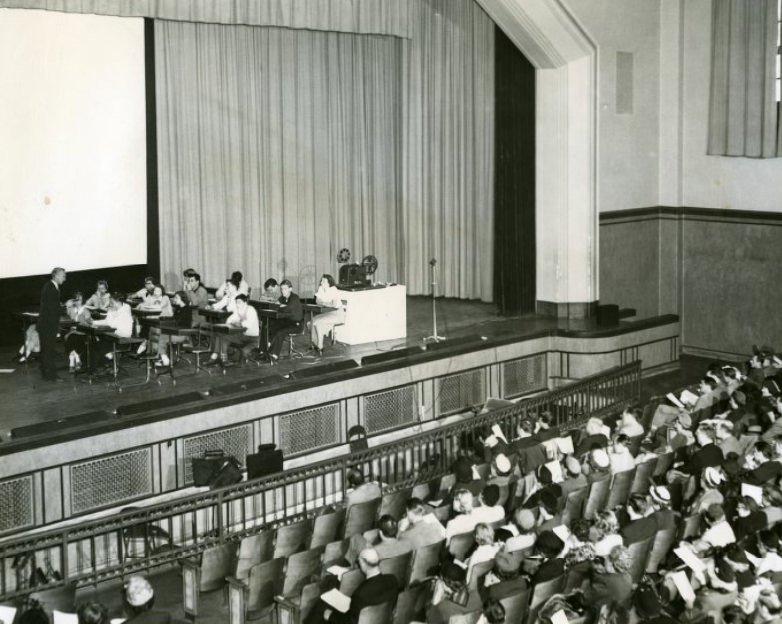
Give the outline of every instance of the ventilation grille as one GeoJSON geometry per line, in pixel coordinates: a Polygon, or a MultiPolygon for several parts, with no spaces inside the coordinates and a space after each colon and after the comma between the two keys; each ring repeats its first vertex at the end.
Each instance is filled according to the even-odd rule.
{"type": "Polygon", "coordinates": [[[184,467],[185,485],[191,485],[193,480],[192,467],[192,458],[202,458],[206,451],[222,450],[227,455],[232,455],[243,464],[245,464],[247,454],[252,434],[251,425],[244,425],[236,427],[212,432],[202,435],[184,439],[184,467]]]}
{"type": "Polygon", "coordinates": [[[462,373],[441,378],[439,382],[439,415],[445,415],[461,411],[476,405],[485,403],[486,397],[486,378],[484,369],[476,369],[462,373]]]}
{"type": "Polygon", "coordinates": [[[72,513],[79,513],[147,495],[152,494],[152,480],[151,449],[142,449],[70,466],[72,513]]]}
{"type": "Polygon", "coordinates": [[[33,476],[27,476],[6,481],[0,483],[0,533],[27,527],[33,525],[34,521],[33,506],[33,476]]]}
{"type": "Polygon", "coordinates": [[[417,404],[415,386],[410,385],[366,396],[364,396],[364,421],[367,432],[377,432],[398,427],[416,420],[417,404]]]}
{"type": "Polygon", "coordinates": [[[340,443],[339,432],[339,403],[334,403],[315,408],[283,415],[279,417],[280,447],[285,455],[295,454],[323,447],[340,443]]]}
{"type": "Polygon", "coordinates": [[[546,358],[544,354],[514,360],[503,363],[502,373],[503,383],[503,398],[511,398],[539,390],[547,390],[546,358]]]}

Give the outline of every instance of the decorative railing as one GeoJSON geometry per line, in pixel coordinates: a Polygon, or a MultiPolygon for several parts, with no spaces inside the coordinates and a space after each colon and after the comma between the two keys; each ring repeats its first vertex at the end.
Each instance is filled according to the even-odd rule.
{"type": "Polygon", "coordinates": [[[476,436],[496,424],[511,438],[522,418],[548,411],[558,426],[576,427],[592,416],[600,417],[615,413],[640,399],[641,362],[634,362],[538,395],[513,405],[394,441],[282,473],[99,519],[74,523],[58,528],[37,531],[0,541],[0,601],[30,593],[28,580],[34,567],[54,569],[60,578],[36,587],[35,591],[71,584],[84,585],[175,562],[181,558],[196,555],[211,546],[236,539],[261,529],[295,522],[314,515],[325,506],[341,504],[345,491],[347,470],[356,466],[380,481],[387,492],[434,480],[448,473],[459,449],[472,444],[476,436]]]}

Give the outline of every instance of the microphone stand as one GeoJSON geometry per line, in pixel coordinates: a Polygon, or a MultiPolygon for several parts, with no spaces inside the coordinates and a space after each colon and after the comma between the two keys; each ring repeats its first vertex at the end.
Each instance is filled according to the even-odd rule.
{"type": "Polygon", "coordinates": [[[433,258],[429,263],[431,267],[432,281],[432,304],[433,326],[433,335],[424,338],[424,342],[433,342],[438,343],[447,339],[446,338],[438,335],[437,328],[436,299],[435,297],[436,293],[436,267],[437,261],[433,258]]]}

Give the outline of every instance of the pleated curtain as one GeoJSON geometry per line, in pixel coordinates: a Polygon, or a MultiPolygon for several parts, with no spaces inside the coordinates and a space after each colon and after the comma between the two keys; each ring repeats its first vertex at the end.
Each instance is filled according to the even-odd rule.
{"type": "Polygon", "coordinates": [[[777,106],[775,94],[778,23],[778,0],[713,0],[712,56],[708,155],[741,156],[766,158],[782,155],[782,128],[777,127],[777,106]]]}
{"type": "Polygon", "coordinates": [[[165,283],[176,283],[183,268],[196,267],[211,286],[238,268],[255,289],[268,277],[291,279],[299,293],[311,294],[322,272],[337,273],[337,251],[348,247],[356,261],[371,253],[380,260],[376,280],[407,284],[409,294],[430,293],[429,259],[436,257],[441,274],[438,295],[492,300],[493,224],[493,23],[472,0],[411,0],[411,38],[274,28],[199,24],[156,20],[155,31],[161,266],[165,283]]]}

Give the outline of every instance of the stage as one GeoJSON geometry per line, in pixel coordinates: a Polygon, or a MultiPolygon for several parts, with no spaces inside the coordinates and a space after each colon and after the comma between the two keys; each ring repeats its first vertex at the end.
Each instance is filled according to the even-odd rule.
{"type": "MultiPolygon", "coordinates": [[[[42,381],[37,360],[25,367],[10,362],[14,352],[10,350],[0,352],[0,361],[9,363],[0,367],[14,370],[0,375],[0,439],[8,441],[10,429],[98,410],[112,412],[124,404],[155,400],[182,393],[208,390],[211,386],[277,375],[286,375],[315,366],[350,359],[360,362],[363,357],[423,343],[424,338],[432,334],[432,303],[430,297],[407,297],[407,339],[370,343],[352,346],[326,343],[322,357],[289,360],[284,356],[274,368],[268,364],[229,368],[223,376],[217,370],[210,376],[202,372],[194,376],[185,376],[193,370],[184,363],[176,367],[177,383],[172,385],[170,377],[162,375],[158,384],[154,379],[147,385],[128,388],[119,393],[106,379],[87,384],[83,376],[69,375],[65,354],[60,359],[60,374],[67,382],[56,384],[42,381]]],[[[595,323],[568,323],[541,316],[502,317],[497,314],[494,304],[453,299],[437,299],[438,333],[452,341],[483,335],[493,338],[516,336],[520,339],[559,327],[589,328],[595,323]]],[[[132,360],[125,363],[128,374],[120,377],[120,382],[129,384],[144,379],[145,369],[132,360]]],[[[303,348],[309,343],[308,336],[297,338],[297,345],[303,348]]]]}

